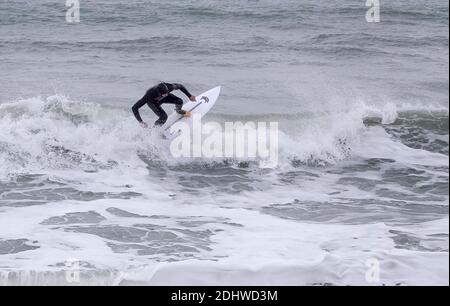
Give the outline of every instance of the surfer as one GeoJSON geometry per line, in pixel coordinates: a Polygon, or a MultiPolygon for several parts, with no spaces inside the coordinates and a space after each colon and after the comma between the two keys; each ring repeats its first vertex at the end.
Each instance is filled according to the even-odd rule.
{"type": "Polygon", "coordinates": [[[158,120],[155,122],[155,126],[161,126],[168,120],[168,116],[161,106],[163,104],[175,104],[175,110],[177,113],[186,117],[190,117],[192,113],[182,110],[183,102],[184,100],[170,93],[175,90],[180,90],[188,97],[190,101],[195,102],[197,98],[189,92],[183,85],[175,83],[160,83],[147,91],[144,97],[135,104],[132,108],[133,113],[136,118],[143,128],[148,128],[147,123],[143,121],[138,110],[147,103],[151,110],[158,116],[158,120]]]}

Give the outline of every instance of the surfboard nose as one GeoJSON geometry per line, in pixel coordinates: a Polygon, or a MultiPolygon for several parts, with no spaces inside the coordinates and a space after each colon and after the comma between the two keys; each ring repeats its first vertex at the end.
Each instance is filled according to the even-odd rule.
{"type": "Polygon", "coordinates": [[[210,98],[215,97],[212,99],[217,99],[219,96],[221,92],[222,86],[218,86],[212,89],[208,92],[210,97],[210,98]]]}

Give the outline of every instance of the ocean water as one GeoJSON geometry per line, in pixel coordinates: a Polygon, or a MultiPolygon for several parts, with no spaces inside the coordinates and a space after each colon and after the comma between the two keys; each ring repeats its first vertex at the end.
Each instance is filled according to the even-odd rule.
{"type": "MultiPolygon", "coordinates": [[[[50,285],[128,285],[132,284],[193,285],[449,285],[449,62],[448,1],[382,1],[380,23],[367,23],[365,1],[283,0],[191,0],[157,1],[81,0],[80,24],[66,24],[64,0],[0,0],[0,285],[50,285]],[[259,169],[257,160],[174,159],[157,137],[138,127],[130,108],[151,86],[161,80],[182,83],[196,95],[220,84],[223,90],[220,100],[205,120],[218,122],[279,121],[279,165],[269,169],[259,169]]],[[[144,107],[141,114],[149,123],[157,119],[144,107]]]]}

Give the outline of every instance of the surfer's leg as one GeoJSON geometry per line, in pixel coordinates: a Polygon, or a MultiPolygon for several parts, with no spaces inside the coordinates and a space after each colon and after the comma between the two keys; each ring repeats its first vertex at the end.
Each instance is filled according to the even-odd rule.
{"type": "Polygon", "coordinates": [[[162,108],[160,104],[152,103],[148,103],[148,105],[151,109],[159,118],[155,123],[155,126],[160,126],[164,124],[167,121],[168,117],[166,113],[162,108]]]}
{"type": "Polygon", "coordinates": [[[182,110],[183,102],[184,101],[180,98],[172,94],[169,94],[168,96],[161,101],[161,103],[172,104],[176,105],[175,106],[176,112],[179,114],[184,115],[186,112],[182,110]]]}

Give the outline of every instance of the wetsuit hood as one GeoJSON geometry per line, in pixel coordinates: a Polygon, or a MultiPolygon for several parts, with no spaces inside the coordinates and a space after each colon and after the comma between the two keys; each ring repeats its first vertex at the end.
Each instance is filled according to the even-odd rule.
{"type": "Polygon", "coordinates": [[[164,83],[160,83],[157,87],[158,92],[161,96],[165,94],[168,94],[169,93],[169,89],[167,85],[164,83]]]}

